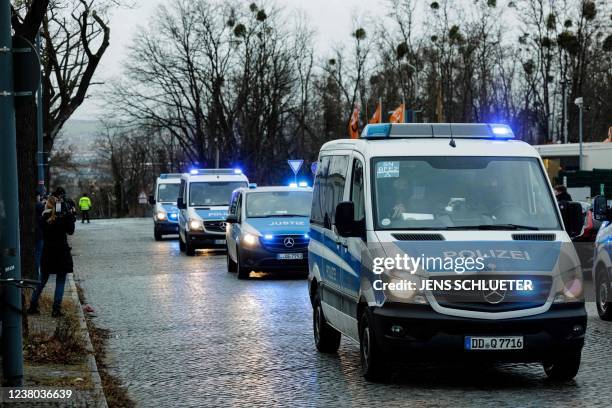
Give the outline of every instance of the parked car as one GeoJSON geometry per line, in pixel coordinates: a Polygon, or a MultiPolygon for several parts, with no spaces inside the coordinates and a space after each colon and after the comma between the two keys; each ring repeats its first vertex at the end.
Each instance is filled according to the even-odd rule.
{"type": "Polygon", "coordinates": [[[594,258],[592,271],[597,309],[599,316],[604,320],[612,321],[612,210],[606,201],[605,196],[599,196],[594,198],[593,203],[593,210],[594,218],[601,222],[601,227],[597,235],[595,242],[594,258]]]}

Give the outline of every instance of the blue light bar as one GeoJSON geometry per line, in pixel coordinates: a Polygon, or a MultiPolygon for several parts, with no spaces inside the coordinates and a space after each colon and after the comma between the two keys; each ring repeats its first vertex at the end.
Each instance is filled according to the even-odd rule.
{"type": "Polygon", "coordinates": [[[249,189],[255,189],[257,188],[257,184],[255,183],[249,183],[248,186],[249,189]]]}
{"type": "Polygon", "coordinates": [[[502,124],[471,123],[396,123],[388,124],[368,124],[364,129],[360,138],[367,139],[396,138],[403,139],[411,138],[424,139],[430,138],[479,139],[513,139],[514,135],[512,130],[508,125],[502,124]]]}
{"type": "Polygon", "coordinates": [[[298,186],[298,184],[294,182],[291,182],[289,185],[289,187],[293,188],[297,188],[298,186]]]}
{"type": "Polygon", "coordinates": [[[308,183],[306,182],[299,182],[298,185],[300,187],[308,187],[308,183]]]}
{"type": "Polygon", "coordinates": [[[228,169],[212,168],[210,169],[191,169],[189,174],[198,175],[239,175],[243,174],[241,169],[228,169]]]}
{"type": "Polygon", "coordinates": [[[165,174],[160,174],[159,178],[163,179],[174,178],[180,178],[182,174],[178,173],[163,173],[165,174]]]}
{"type": "Polygon", "coordinates": [[[198,169],[191,169],[190,172],[190,174],[195,175],[199,173],[198,169]]]}
{"type": "Polygon", "coordinates": [[[236,168],[232,171],[234,171],[234,174],[242,174],[242,170],[240,168],[236,168]]]}
{"type": "Polygon", "coordinates": [[[391,124],[368,124],[362,133],[362,137],[369,138],[385,138],[389,137],[391,128],[391,124]]]}

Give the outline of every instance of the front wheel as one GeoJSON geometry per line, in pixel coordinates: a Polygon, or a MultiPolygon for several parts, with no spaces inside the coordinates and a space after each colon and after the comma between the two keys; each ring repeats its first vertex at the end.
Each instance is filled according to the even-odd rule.
{"type": "Polygon", "coordinates": [[[313,303],[313,329],[315,344],[318,351],[324,353],[336,353],[340,345],[341,337],[341,333],[328,324],[324,316],[320,299],[320,296],[317,290],[313,303]]]}
{"type": "Polygon", "coordinates": [[[186,235],[185,250],[186,255],[189,256],[195,256],[195,249],[189,238],[190,237],[186,235]]]}
{"type": "Polygon", "coordinates": [[[154,231],[154,237],[155,241],[161,241],[163,236],[162,236],[161,232],[159,232],[156,228],[154,231]]]}
{"type": "Polygon", "coordinates": [[[185,252],[185,244],[180,234],[179,235],[179,248],[181,252],[185,252]]]}
{"type": "Polygon", "coordinates": [[[236,253],[236,266],[237,278],[242,280],[247,279],[249,278],[250,270],[250,269],[243,266],[242,264],[240,255],[237,248],[236,253]]]}
{"type": "Polygon", "coordinates": [[[389,368],[385,366],[385,360],[383,352],[376,339],[372,313],[367,308],[362,315],[360,327],[360,349],[362,374],[366,380],[376,382],[381,382],[386,380],[389,373],[389,368]]]}
{"type": "Polygon", "coordinates": [[[596,275],[595,289],[596,291],[596,300],[597,310],[599,315],[602,320],[611,321],[612,319],[612,302],[609,301],[612,296],[612,292],[610,282],[606,273],[605,269],[600,267],[596,275]]]}
{"type": "Polygon", "coordinates": [[[581,349],[573,352],[561,354],[548,361],[543,362],[543,367],[546,374],[550,380],[557,381],[568,381],[574,379],[579,370],[581,361],[581,349]]]}

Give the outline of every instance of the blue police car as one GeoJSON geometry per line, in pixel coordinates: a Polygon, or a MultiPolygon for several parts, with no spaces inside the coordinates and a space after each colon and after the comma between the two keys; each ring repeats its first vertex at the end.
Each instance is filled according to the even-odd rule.
{"type": "Polygon", "coordinates": [[[597,309],[599,316],[604,320],[612,321],[612,208],[610,208],[604,196],[596,196],[593,201],[593,211],[595,219],[602,221],[602,223],[595,241],[594,259],[592,272],[595,289],[597,309]]]}
{"type": "Polygon", "coordinates": [[[226,234],[228,271],[237,273],[238,279],[247,279],[251,270],[280,270],[305,274],[308,266],[307,257],[309,238],[308,233],[312,193],[312,189],[307,187],[252,187],[240,188],[233,192],[228,215],[226,234]]]}

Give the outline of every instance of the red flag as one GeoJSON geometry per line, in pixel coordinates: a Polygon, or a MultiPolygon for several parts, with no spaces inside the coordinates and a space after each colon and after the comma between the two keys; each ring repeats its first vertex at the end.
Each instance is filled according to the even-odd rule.
{"type": "Polygon", "coordinates": [[[351,116],[351,118],[349,124],[349,135],[351,139],[355,139],[359,138],[359,108],[355,107],[351,116]]]}
{"type": "Polygon", "coordinates": [[[403,103],[390,115],[389,120],[390,123],[404,123],[405,107],[403,103]]]}

